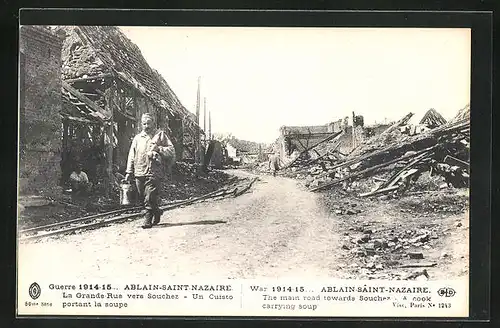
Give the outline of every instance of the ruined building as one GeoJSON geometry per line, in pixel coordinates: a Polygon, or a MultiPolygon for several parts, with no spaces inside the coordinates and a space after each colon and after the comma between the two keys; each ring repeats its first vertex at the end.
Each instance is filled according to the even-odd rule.
{"type": "Polygon", "coordinates": [[[432,108],[428,110],[419,123],[420,125],[424,125],[429,128],[434,128],[447,123],[446,119],[438,112],[433,108],[432,108]]]}
{"type": "Polygon", "coordinates": [[[282,126],[280,129],[280,135],[277,141],[275,141],[274,152],[278,153],[283,160],[286,156],[290,156],[295,151],[301,152],[318,143],[335,133],[343,131],[345,132],[345,137],[343,137],[342,150],[351,147],[350,141],[348,135],[350,135],[351,126],[348,125],[348,117],[327,124],[315,126],[282,126]]]}
{"type": "Polygon", "coordinates": [[[140,131],[140,116],[147,111],[155,117],[158,127],[167,132],[175,147],[177,160],[194,158],[194,141],[199,134],[203,133],[196,122],[196,117],[184,107],[162,76],[148,65],[137,46],[130,41],[117,27],[95,26],[62,27],[22,26],[20,33],[20,101],[19,186],[20,192],[34,194],[56,190],[64,186],[76,163],[80,163],[94,185],[109,191],[115,172],[124,172],[129,149],[133,136],[140,131]]]}
{"type": "Polygon", "coordinates": [[[51,32],[48,28],[32,26],[22,26],[20,30],[19,53],[19,120],[19,190],[21,194],[47,192],[57,189],[60,181],[60,166],[62,141],[61,134],[61,118],[59,114],[61,110],[61,51],[63,39],[51,32]]]}
{"type": "Polygon", "coordinates": [[[322,125],[314,126],[282,126],[280,129],[280,135],[271,147],[271,152],[279,155],[282,161],[286,161],[287,157],[291,156],[294,152],[301,153],[308,149],[306,157],[316,158],[323,155],[325,152],[323,141],[338,133],[343,132],[338,138],[340,143],[338,147],[337,152],[343,155],[349,154],[354,149],[361,145],[366,139],[379,134],[389,126],[388,124],[381,124],[369,126],[365,126],[363,116],[353,114],[352,122],[355,124],[349,125],[349,117],[322,125]]]}
{"type": "Polygon", "coordinates": [[[196,134],[200,132],[194,116],[181,103],[162,76],[148,65],[139,48],[128,39],[117,27],[101,26],[80,26],[76,27],[59,27],[56,32],[64,38],[62,53],[62,84],[63,106],[61,113],[63,117],[63,176],[70,175],[74,162],[82,163],[90,178],[97,181],[103,178],[104,185],[114,171],[124,172],[128,153],[133,136],[140,131],[140,116],[147,112],[153,114],[159,127],[166,131],[175,146],[177,159],[194,156],[194,142],[196,134]]]}

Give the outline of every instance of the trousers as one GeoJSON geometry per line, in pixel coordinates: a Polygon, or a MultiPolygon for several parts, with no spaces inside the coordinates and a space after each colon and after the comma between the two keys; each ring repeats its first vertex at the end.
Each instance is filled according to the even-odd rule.
{"type": "Polygon", "coordinates": [[[150,176],[142,176],[140,177],[136,177],[136,185],[138,193],[138,199],[140,206],[144,207],[146,212],[144,225],[151,225],[154,216],[161,215],[158,202],[159,185],[159,181],[155,178],[150,176]]]}
{"type": "Polygon", "coordinates": [[[72,181],[71,186],[72,184],[72,190],[73,194],[77,196],[81,196],[90,194],[92,187],[92,183],[90,182],[84,182],[72,181]]]}

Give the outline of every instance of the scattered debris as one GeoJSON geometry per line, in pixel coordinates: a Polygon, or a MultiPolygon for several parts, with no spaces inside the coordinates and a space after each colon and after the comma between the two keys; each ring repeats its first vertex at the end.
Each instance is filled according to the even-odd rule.
{"type": "Polygon", "coordinates": [[[419,124],[424,125],[430,128],[434,128],[447,123],[446,119],[433,108],[431,108],[424,116],[421,120],[419,124]]]}
{"type": "Polygon", "coordinates": [[[409,113],[378,135],[372,137],[361,144],[349,154],[343,156],[339,154],[337,149],[340,143],[341,132],[331,135],[312,147],[307,148],[281,169],[285,174],[303,180],[306,187],[313,191],[326,190],[340,185],[344,192],[357,192],[359,197],[368,197],[379,196],[382,200],[397,197],[415,189],[421,189],[417,182],[423,174],[427,172],[443,180],[441,188],[448,188],[452,186],[456,188],[468,187],[469,179],[469,167],[470,119],[466,116],[461,119],[447,122],[432,108],[422,119],[428,128],[421,133],[410,136],[401,133],[398,128],[405,125],[413,114],[409,113]],[[322,143],[326,144],[324,153],[313,159],[305,160],[300,156],[322,143]]]}
{"type": "Polygon", "coordinates": [[[425,267],[433,267],[437,265],[437,263],[433,262],[429,263],[412,263],[406,264],[399,266],[402,268],[408,268],[425,267]]]}
{"type": "Polygon", "coordinates": [[[402,279],[407,280],[413,280],[421,276],[425,276],[428,280],[430,277],[426,269],[423,269],[425,270],[414,272],[409,274],[404,278],[402,279]]]}
{"type": "Polygon", "coordinates": [[[422,253],[416,252],[410,252],[407,254],[410,259],[423,259],[424,257],[422,253]]]}
{"type": "MultiPolygon", "coordinates": [[[[45,197],[35,197],[36,201],[29,201],[28,203],[46,204],[52,206],[23,207],[19,214],[19,223],[21,228],[30,228],[47,224],[55,223],[80,217],[111,211],[120,208],[118,189],[109,198],[96,194],[80,199],[74,199],[70,196],[65,194],[61,195],[57,198],[52,199],[45,197]]],[[[161,205],[172,201],[188,199],[209,193],[219,189],[223,186],[231,186],[238,183],[240,179],[233,177],[222,171],[214,170],[210,170],[206,173],[200,173],[198,165],[182,162],[178,162],[173,166],[171,175],[166,177],[162,185],[162,189],[160,193],[161,205]]]]}

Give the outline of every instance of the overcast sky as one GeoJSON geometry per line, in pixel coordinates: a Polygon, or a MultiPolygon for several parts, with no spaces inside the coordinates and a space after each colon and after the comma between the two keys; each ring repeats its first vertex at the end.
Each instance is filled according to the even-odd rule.
{"type": "Polygon", "coordinates": [[[149,65],[161,73],[187,109],[195,113],[197,78],[201,75],[201,96],[207,98],[207,108],[212,113],[212,132],[225,133],[229,132],[241,139],[270,143],[278,137],[278,127],[285,125],[322,125],[356,113],[365,117],[365,124],[399,119],[409,112],[414,112],[416,122],[432,107],[449,120],[470,101],[470,29],[351,29],[329,28],[267,28],[121,27],[122,31],[140,48],[149,65]]]}

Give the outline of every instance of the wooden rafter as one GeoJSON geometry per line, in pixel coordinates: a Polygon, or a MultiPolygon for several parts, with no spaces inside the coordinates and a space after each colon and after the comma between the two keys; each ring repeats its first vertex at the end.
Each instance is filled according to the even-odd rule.
{"type": "MultiPolygon", "coordinates": [[[[76,97],[66,90],[62,89],[63,102],[68,106],[73,106],[76,110],[78,114],[82,115],[84,119],[95,119],[102,124],[107,122],[100,113],[94,111],[76,97]]],[[[66,116],[70,116],[75,117],[69,113],[61,112],[61,115],[66,116]]]]}
{"type": "Polygon", "coordinates": [[[81,122],[82,123],[95,125],[100,123],[93,121],[84,118],[71,116],[61,115],[62,118],[67,119],[71,121],[81,122]]]}
{"type": "Polygon", "coordinates": [[[340,132],[334,133],[330,133],[330,136],[327,137],[318,142],[302,151],[298,156],[287,165],[280,170],[283,170],[294,165],[296,161],[300,158],[302,154],[311,150],[315,148],[321,144],[335,138],[342,133],[342,131],[340,132]]]}
{"type": "Polygon", "coordinates": [[[89,107],[93,110],[99,115],[101,119],[105,120],[109,120],[110,114],[108,112],[101,108],[91,100],[82,94],[66,82],[65,81],[61,81],[62,85],[62,87],[89,107]]]}
{"type": "MultiPolygon", "coordinates": [[[[134,122],[136,121],[136,118],[126,113],[124,109],[123,111],[122,109],[116,101],[115,97],[112,98],[112,103],[118,112],[126,118],[134,122]]],[[[105,93],[100,90],[96,89],[96,92],[100,94],[101,96],[105,97],[105,93]]]]}
{"type": "Polygon", "coordinates": [[[83,82],[95,80],[113,76],[110,74],[112,73],[104,73],[100,74],[92,76],[84,77],[69,79],[63,80],[67,83],[82,82],[83,82]]]}

